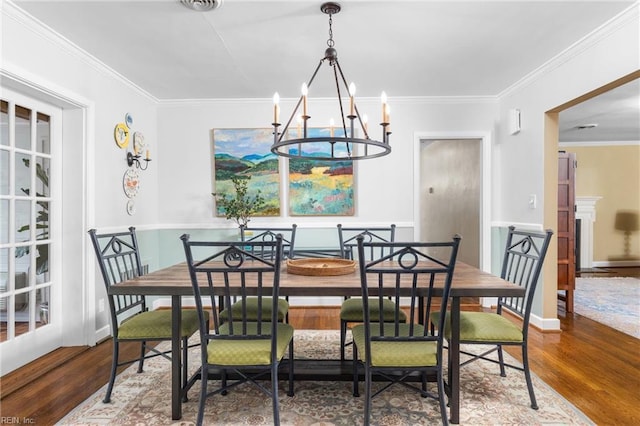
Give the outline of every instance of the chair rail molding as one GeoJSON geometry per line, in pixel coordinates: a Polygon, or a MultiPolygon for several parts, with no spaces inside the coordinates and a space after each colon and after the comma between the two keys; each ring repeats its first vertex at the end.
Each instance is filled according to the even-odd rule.
{"type": "Polygon", "coordinates": [[[582,197],[576,197],[576,219],[581,219],[580,243],[581,263],[581,268],[589,268],[593,267],[593,233],[594,223],[596,220],[596,203],[603,197],[597,196],[584,196],[582,197]]]}

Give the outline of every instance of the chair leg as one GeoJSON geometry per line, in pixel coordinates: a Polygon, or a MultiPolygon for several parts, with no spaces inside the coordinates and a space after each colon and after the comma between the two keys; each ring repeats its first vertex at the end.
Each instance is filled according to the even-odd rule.
{"type": "Polygon", "coordinates": [[[499,361],[500,369],[500,374],[502,377],[506,377],[505,365],[504,364],[503,350],[502,345],[497,345],[497,349],[499,361]]]}
{"type": "Polygon", "coordinates": [[[117,339],[113,337],[113,341],[112,362],[109,382],[106,393],[104,400],[103,398],[103,403],[109,403],[115,380],[117,369],[118,360],[119,352],[119,343],[117,339]]]}
{"type": "Polygon", "coordinates": [[[279,413],[278,385],[278,365],[277,363],[271,366],[271,376],[272,390],[271,388],[272,396],[272,400],[273,416],[274,426],[280,426],[279,413]]]}
{"type": "Polygon", "coordinates": [[[371,383],[372,378],[369,365],[365,363],[365,390],[364,413],[364,426],[370,426],[371,404],[371,390],[372,392],[371,383]]]}
{"type": "Polygon", "coordinates": [[[142,341],[141,344],[140,356],[139,361],[138,369],[137,373],[142,373],[143,371],[144,360],[145,358],[146,341],[142,341]]]}
{"type": "Polygon", "coordinates": [[[531,408],[537,411],[538,407],[536,400],[532,383],[531,376],[528,359],[528,352],[526,344],[522,346],[523,365],[527,386],[531,402],[531,408]]]}
{"type": "Polygon", "coordinates": [[[227,388],[226,390],[227,384],[227,370],[225,369],[224,368],[221,372],[221,386],[223,390],[221,391],[221,395],[227,395],[228,393],[227,388]]]}
{"type": "Polygon", "coordinates": [[[353,396],[355,397],[359,397],[359,384],[358,369],[357,352],[357,348],[355,344],[353,346],[353,396]]]}
{"type": "Polygon", "coordinates": [[[445,394],[443,373],[441,367],[437,374],[437,382],[439,404],[440,408],[441,418],[443,425],[448,425],[448,412],[446,408],[447,404],[445,400],[446,395],[445,394]]]}
{"type": "Polygon", "coordinates": [[[198,412],[196,425],[199,426],[203,425],[204,410],[207,394],[207,388],[208,368],[205,364],[201,368],[201,388],[199,400],[198,412]]]}
{"type": "Polygon", "coordinates": [[[345,361],[345,346],[346,342],[347,322],[342,320],[341,321],[340,341],[341,361],[345,361]]]}
{"type": "Polygon", "coordinates": [[[290,343],[289,348],[289,378],[288,376],[289,383],[289,387],[287,395],[291,397],[295,396],[294,395],[294,354],[293,339],[290,343]]]}

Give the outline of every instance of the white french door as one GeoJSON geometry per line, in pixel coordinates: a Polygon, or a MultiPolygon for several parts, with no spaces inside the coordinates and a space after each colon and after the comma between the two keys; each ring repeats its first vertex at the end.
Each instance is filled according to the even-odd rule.
{"type": "Polygon", "coordinates": [[[3,88],[0,102],[0,376],[5,374],[53,350],[62,345],[62,323],[60,265],[61,181],[62,109],[3,88]]]}

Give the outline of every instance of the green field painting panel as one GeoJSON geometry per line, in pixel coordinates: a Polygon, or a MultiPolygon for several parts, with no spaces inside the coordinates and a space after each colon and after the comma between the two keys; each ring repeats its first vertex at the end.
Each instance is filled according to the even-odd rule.
{"type": "MultiPolygon", "coordinates": [[[[270,151],[273,140],[273,130],[266,128],[239,128],[237,129],[213,129],[212,136],[214,180],[214,193],[234,195],[231,177],[251,177],[248,186],[248,197],[254,197],[258,190],[265,199],[265,206],[253,216],[279,216],[281,211],[280,200],[280,178],[278,157],[270,151]]],[[[216,207],[215,216],[224,216],[224,209],[216,207]]]]}
{"type": "MultiPolygon", "coordinates": [[[[307,160],[291,158],[289,162],[289,215],[294,216],[351,216],[355,214],[353,160],[337,161],[307,160]]],[[[303,152],[306,155],[329,155],[326,144],[305,145],[303,152]]],[[[328,136],[329,128],[314,128],[308,130],[308,137],[328,136]]],[[[346,153],[346,146],[342,144],[335,144],[336,153],[346,153]]],[[[295,145],[289,149],[295,149],[295,145]]]]}

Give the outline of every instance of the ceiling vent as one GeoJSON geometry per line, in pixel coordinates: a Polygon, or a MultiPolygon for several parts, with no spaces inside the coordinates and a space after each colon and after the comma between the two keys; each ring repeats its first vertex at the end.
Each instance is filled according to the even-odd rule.
{"type": "Polygon", "coordinates": [[[588,123],[590,124],[586,124],[575,126],[574,128],[579,130],[592,129],[598,126],[598,124],[596,123],[588,123]]]}
{"type": "Polygon", "coordinates": [[[219,8],[222,4],[223,0],[181,0],[181,3],[186,7],[193,10],[202,12],[207,11],[213,10],[219,8]]]}

